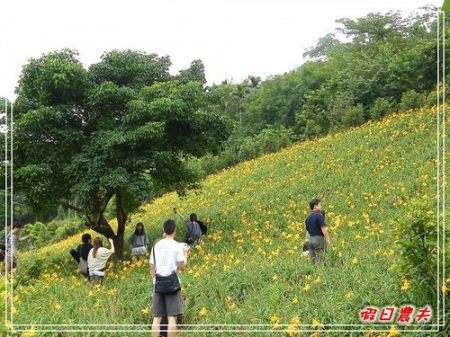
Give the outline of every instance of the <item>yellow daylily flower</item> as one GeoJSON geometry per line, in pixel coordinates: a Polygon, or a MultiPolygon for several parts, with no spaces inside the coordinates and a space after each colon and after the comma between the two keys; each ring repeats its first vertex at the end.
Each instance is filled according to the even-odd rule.
{"type": "Polygon", "coordinates": [[[401,290],[406,292],[407,291],[409,290],[411,286],[407,279],[404,279],[403,282],[403,287],[402,285],[401,290]]]}
{"type": "Polygon", "coordinates": [[[313,318],[312,321],[311,326],[312,324],[312,328],[317,328],[315,327],[319,326],[320,322],[315,318],[313,318]]]}
{"type": "Polygon", "coordinates": [[[277,323],[278,321],[279,323],[279,318],[275,315],[274,315],[270,318],[271,322],[277,323]]]}
{"type": "Polygon", "coordinates": [[[31,326],[29,331],[25,332],[26,333],[21,334],[21,337],[31,337],[36,336],[36,331],[35,333],[36,328],[33,326],[31,326]]]}

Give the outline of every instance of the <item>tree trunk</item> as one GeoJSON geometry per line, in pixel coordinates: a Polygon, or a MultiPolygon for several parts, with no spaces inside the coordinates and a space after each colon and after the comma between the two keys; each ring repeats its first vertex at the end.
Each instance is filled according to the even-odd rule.
{"type": "Polygon", "coordinates": [[[123,250],[125,237],[125,227],[128,217],[123,205],[123,198],[122,189],[116,189],[116,215],[118,224],[117,233],[116,237],[114,242],[116,250],[116,255],[120,260],[123,256],[123,250]]]}
{"type": "MultiPolygon", "coordinates": [[[[124,251],[125,227],[128,217],[123,205],[123,196],[122,189],[118,188],[113,192],[107,194],[100,200],[96,203],[96,207],[89,214],[85,213],[88,219],[86,226],[109,239],[112,239],[114,243],[115,253],[114,255],[116,259],[122,259],[124,251]],[[108,203],[114,194],[116,195],[116,214],[118,225],[117,232],[116,234],[104,215],[104,212],[108,203]]],[[[81,208],[76,210],[82,210],[81,208]]]]}

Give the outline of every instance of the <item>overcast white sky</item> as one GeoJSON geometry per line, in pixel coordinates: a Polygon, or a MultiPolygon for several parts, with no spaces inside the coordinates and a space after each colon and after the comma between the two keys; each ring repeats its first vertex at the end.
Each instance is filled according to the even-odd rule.
{"type": "Polygon", "coordinates": [[[0,97],[6,97],[11,100],[15,99],[14,91],[23,66],[32,58],[37,58],[44,54],[65,48],[76,49],[79,53],[79,59],[87,69],[90,64],[99,62],[102,53],[116,49],[130,49],[170,56],[173,64],[171,74],[188,67],[193,59],[201,59],[205,65],[208,84],[219,83],[226,79],[239,82],[250,75],[259,76],[263,79],[270,75],[282,74],[298,67],[305,61],[302,57],[305,49],[316,44],[319,38],[335,30],[339,25],[334,21],[343,17],[355,19],[362,17],[371,12],[385,13],[390,10],[400,11],[406,15],[428,4],[441,7],[444,0],[157,0],[0,0],[0,97]]]}

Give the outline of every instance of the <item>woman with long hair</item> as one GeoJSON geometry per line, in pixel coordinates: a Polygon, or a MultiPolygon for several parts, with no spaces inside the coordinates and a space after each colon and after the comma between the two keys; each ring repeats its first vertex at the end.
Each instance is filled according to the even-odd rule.
{"type": "Polygon", "coordinates": [[[143,223],[139,222],[136,226],[134,233],[130,237],[128,241],[131,247],[132,262],[134,263],[138,259],[145,256],[147,253],[147,246],[149,243],[149,239],[145,231],[143,223]]]}
{"type": "Polygon", "coordinates": [[[103,239],[99,237],[96,237],[93,243],[93,247],[90,251],[88,257],[88,267],[89,271],[90,279],[93,284],[102,283],[105,275],[106,264],[110,256],[115,252],[114,248],[114,244],[112,239],[108,239],[112,248],[110,249],[103,247],[103,239]]]}

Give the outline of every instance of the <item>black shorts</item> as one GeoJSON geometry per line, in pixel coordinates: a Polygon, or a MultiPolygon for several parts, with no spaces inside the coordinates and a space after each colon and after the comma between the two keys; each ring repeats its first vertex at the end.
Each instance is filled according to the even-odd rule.
{"type": "Polygon", "coordinates": [[[152,314],[154,317],[173,316],[177,316],[183,314],[181,295],[181,290],[173,294],[162,294],[153,292],[153,299],[152,314]]]}

